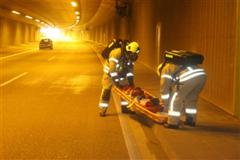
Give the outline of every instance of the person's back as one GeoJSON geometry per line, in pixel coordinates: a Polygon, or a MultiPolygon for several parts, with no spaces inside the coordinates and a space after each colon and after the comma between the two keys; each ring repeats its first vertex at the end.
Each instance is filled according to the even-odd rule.
{"type": "Polygon", "coordinates": [[[196,64],[190,64],[184,65],[180,63],[176,64],[168,61],[161,69],[161,76],[160,87],[161,97],[168,112],[169,117],[168,118],[168,126],[177,128],[179,125],[179,119],[183,110],[186,115],[186,119],[185,123],[188,125],[194,126],[196,122],[197,108],[197,102],[199,94],[203,88],[206,80],[206,75],[205,71],[196,64]]]}

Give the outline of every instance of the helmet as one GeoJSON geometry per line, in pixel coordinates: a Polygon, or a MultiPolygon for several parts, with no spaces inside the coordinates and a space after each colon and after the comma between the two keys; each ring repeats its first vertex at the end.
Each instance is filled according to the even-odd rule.
{"type": "Polygon", "coordinates": [[[127,57],[127,58],[132,61],[136,61],[138,57],[138,55],[140,51],[139,44],[136,42],[132,42],[126,45],[127,57]]]}

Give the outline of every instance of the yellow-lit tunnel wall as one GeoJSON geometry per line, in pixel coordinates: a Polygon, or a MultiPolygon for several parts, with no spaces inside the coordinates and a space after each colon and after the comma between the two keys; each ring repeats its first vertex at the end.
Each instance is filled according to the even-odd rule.
{"type": "Polygon", "coordinates": [[[166,50],[177,49],[182,49],[196,51],[201,53],[205,56],[205,60],[203,66],[206,70],[208,77],[207,83],[201,95],[205,99],[211,103],[232,114],[240,117],[239,110],[239,102],[237,97],[239,90],[239,81],[237,78],[239,71],[239,61],[237,64],[237,57],[239,53],[239,49],[237,49],[238,34],[237,33],[237,18],[239,18],[239,14],[237,11],[239,0],[210,0],[212,1],[202,0],[198,1],[194,0],[131,0],[131,14],[129,17],[121,18],[117,16],[109,22],[100,26],[96,26],[90,30],[90,38],[95,41],[105,44],[111,39],[115,37],[126,38],[139,42],[141,47],[141,53],[140,60],[153,69],[161,62],[161,53],[166,50]]]}
{"type": "Polygon", "coordinates": [[[23,44],[21,43],[35,42],[38,38],[38,27],[28,24],[14,20],[9,19],[1,17],[0,18],[0,47],[6,47],[4,46],[23,44]]]}

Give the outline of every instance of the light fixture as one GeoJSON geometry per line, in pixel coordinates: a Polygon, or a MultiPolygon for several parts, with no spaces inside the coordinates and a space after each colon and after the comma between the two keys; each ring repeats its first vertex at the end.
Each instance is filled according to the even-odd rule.
{"type": "Polygon", "coordinates": [[[78,15],[81,13],[79,11],[75,11],[75,14],[78,15]]]}
{"type": "Polygon", "coordinates": [[[29,19],[34,19],[30,16],[26,15],[25,17],[29,19]]]}
{"type": "Polygon", "coordinates": [[[10,11],[14,14],[20,15],[21,13],[17,11],[14,10],[10,11]]]}
{"type": "Polygon", "coordinates": [[[76,19],[79,20],[80,18],[80,16],[77,16],[76,19]]]}
{"type": "Polygon", "coordinates": [[[46,24],[43,22],[41,22],[41,24],[46,24]]]}
{"type": "Polygon", "coordinates": [[[71,3],[72,7],[77,7],[78,4],[76,2],[72,1],[71,3]]]}
{"type": "Polygon", "coordinates": [[[36,22],[40,22],[40,20],[39,19],[35,19],[36,22]]]}

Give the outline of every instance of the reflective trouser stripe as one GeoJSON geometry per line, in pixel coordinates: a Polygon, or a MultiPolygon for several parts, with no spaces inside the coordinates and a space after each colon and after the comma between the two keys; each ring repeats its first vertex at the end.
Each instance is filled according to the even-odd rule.
{"type": "Polygon", "coordinates": [[[111,77],[114,77],[118,75],[117,72],[114,72],[110,73],[111,77]]]}
{"type": "Polygon", "coordinates": [[[126,76],[128,76],[126,77],[134,76],[133,73],[129,72],[129,74],[128,72],[126,76]]]}
{"type": "Polygon", "coordinates": [[[174,111],[170,111],[168,112],[169,116],[179,117],[181,114],[180,112],[174,111]]]}
{"type": "Polygon", "coordinates": [[[190,114],[196,114],[197,113],[197,109],[187,108],[185,109],[185,113],[190,114]]]}
{"type": "Polygon", "coordinates": [[[176,91],[173,95],[173,96],[170,103],[170,111],[173,111],[174,109],[174,102],[176,98],[176,97],[178,94],[176,91]]]}
{"type": "Polygon", "coordinates": [[[126,101],[121,101],[121,105],[123,106],[127,106],[128,104],[128,102],[126,101]]]}
{"type": "Polygon", "coordinates": [[[161,100],[162,99],[164,100],[169,99],[170,95],[171,94],[162,94],[161,96],[161,100]]]}
{"type": "Polygon", "coordinates": [[[99,107],[103,108],[107,108],[108,107],[108,103],[99,103],[99,107]]]}
{"type": "Polygon", "coordinates": [[[176,91],[173,95],[172,100],[171,98],[169,113],[168,111],[169,116],[179,117],[181,114],[180,112],[176,111],[173,110],[175,109],[174,106],[175,108],[174,104],[176,97],[178,94],[176,91]]]}

